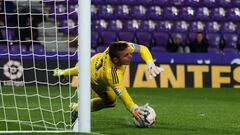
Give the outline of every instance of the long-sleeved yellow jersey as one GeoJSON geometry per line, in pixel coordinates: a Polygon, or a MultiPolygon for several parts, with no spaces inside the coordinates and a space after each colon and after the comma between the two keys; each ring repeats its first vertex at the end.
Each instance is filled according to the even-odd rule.
{"type": "MultiPolygon", "coordinates": [[[[133,107],[137,106],[136,105],[133,101],[131,97],[129,95],[124,85],[123,84],[123,77],[126,66],[127,65],[117,66],[112,62],[108,53],[108,47],[103,53],[99,53],[95,55],[91,58],[91,84],[94,91],[97,91],[97,93],[101,93],[101,91],[104,91],[106,87],[111,87],[112,89],[115,93],[122,101],[128,110],[131,111],[133,107]]],[[[145,46],[127,42],[128,44],[128,49],[129,49],[131,53],[139,53],[144,61],[147,63],[152,62],[153,60],[152,56],[147,47],[145,47],[145,46]]],[[[76,67],[70,69],[64,70],[64,75],[77,75],[78,73],[78,66],[74,66],[76,67]]]]}

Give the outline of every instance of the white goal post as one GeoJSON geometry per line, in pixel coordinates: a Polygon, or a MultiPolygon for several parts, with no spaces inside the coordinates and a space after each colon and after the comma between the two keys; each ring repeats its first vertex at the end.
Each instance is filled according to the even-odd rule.
{"type": "Polygon", "coordinates": [[[79,119],[78,123],[79,127],[78,131],[83,132],[89,132],[91,131],[90,127],[90,90],[91,92],[90,85],[90,59],[91,45],[90,41],[91,29],[91,0],[78,0],[79,5],[78,20],[78,29],[79,33],[78,40],[78,55],[79,61],[78,65],[79,69],[79,78],[78,76],[79,82],[78,92],[79,101],[78,99],[79,111],[79,119]]]}
{"type": "Polygon", "coordinates": [[[91,131],[90,114],[90,57],[91,49],[90,41],[91,23],[90,12],[91,0],[8,0],[0,2],[0,133],[21,133],[44,132],[85,132],[89,133],[91,131]],[[54,77],[53,72],[55,68],[64,69],[73,67],[78,63],[79,69],[79,77],[78,81],[79,87],[72,87],[74,82],[72,76],[62,77],[54,77]],[[73,127],[70,104],[73,102],[78,102],[79,106],[78,114],[79,118],[77,130],[73,131],[73,127]],[[78,43],[75,42],[78,38],[78,43]]]}

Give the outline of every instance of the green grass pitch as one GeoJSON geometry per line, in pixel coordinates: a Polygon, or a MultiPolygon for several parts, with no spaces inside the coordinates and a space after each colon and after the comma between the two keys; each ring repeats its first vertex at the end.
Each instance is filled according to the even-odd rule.
{"type": "MultiPolygon", "coordinates": [[[[184,89],[162,89],[158,88],[154,89],[144,88],[135,89],[129,89],[130,94],[136,103],[143,105],[148,102],[155,110],[157,114],[157,120],[155,126],[151,128],[139,129],[134,126],[131,115],[125,108],[119,99],[117,105],[117,106],[113,108],[104,109],[100,111],[91,113],[91,125],[93,134],[120,135],[198,135],[236,135],[240,134],[240,91],[237,89],[190,89],[192,88],[184,89]]],[[[54,108],[52,109],[58,108],[61,102],[65,106],[64,110],[68,110],[69,99],[67,98],[61,101],[60,97],[51,101],[54,108]]],[[[41,101],[41,107],[44,108],[50,109],[49,100],[43,98],[41,101]]],[[[4,96],[4,103],[12,104],[14,102],[12,96],[4,96]]],[[[50,96],[54,96],[59,94],[58,88],[50,86],[51,92],[50,96]]],[[[20,97],[17,101],[18,106],[24,105],[26,100],[25,98],[20,97]]],[[[3,117],[2,101],[2,97],[0,94],[0,117],[3,117]]],[[[62,113],[56,112],[56,121],[61,120],[62,118],[62,113]]],[[[47,95],[46,87],[39,87],[39,91],[47,95]]],[[[68,95],[67,87],[62,87],[62,95],[68,95]]],[[[34,106],[34,102],[37,102],[37,99],[33,97],[32,101],[29,105],[30,108],[34,106]]],[[[39,119],[38,111],[36,111],[36,116],[33,116],[34,112],[31,113],[32,119],[39,119]]],[[[9,111],[7,115],[9,118],[14,116],[15,111],[9,111]]],[[[6,124],[5,122],[0,122],[0,130],[4,129],[6,124]]],[[[28,94],[36,90],[33,86],[28,89],[28,94]]],[[[5,92],[5,90],[10,88],[1,87],[1,94],[5,92]]],[[[21,119],[27,119],[26,112],[22,111],[25,115],[21,116],[21,119]]],[[[21,92],[21,87],[15,88],[15,92],[21,92]]],[[[48,119],[48,113],[44,114],[43,113],[44,119],[48,119]]],[[[68,112],[63,114],[66,118],[70,117],[68,112]]],[[[62,134],[72,135],[78,133],[57,133],[62,134]]],[[[55,134],[53,133],[40,133],[42,134],[46,135],[47,134],[55,134]]],[[[25,126],[24,129],[29,129],[30,127],[25,126]]],[[[34,135],[39,135],[39,133],[31,133],[34,135]]],[[[14,124],[9,124],[9,126],[14,126],[14,124]]],[[[69,120],[65,121],[69,123],[69,120]]]]}

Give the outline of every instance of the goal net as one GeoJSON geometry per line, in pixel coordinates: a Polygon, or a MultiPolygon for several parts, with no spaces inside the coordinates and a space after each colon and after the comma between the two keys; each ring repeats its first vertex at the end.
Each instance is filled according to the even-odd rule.
{"type": "Polygon", "coordinates": [[[35,0],[16,0],[14,1],[1,1],[0,4],[1,8],[0,17],[0,79],[0,132],[20,131],[71,131],[72,127],[71,118],[71,111],[69,106],[71,102],[77,102],[76,84],[74,83],[74,78],[69,76],[64,78],[57,77],[53,77],[53,70],[57,68],[64,69],[75,66],[77,62],[77,43],[76,39],[77,35],[77,0],[45,0],[41,1],[35,0]]]}

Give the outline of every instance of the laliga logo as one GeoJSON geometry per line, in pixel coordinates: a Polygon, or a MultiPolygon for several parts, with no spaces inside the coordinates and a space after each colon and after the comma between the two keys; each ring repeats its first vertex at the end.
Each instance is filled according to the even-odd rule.
{"type": "Polygon", "coordinates": [[[4,70],[4,75],[12,80],[20,78],[23,74],[23,68],[20,62],[11,60],[9,61],[5,64],[3,68],[4,70]]]}

